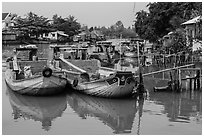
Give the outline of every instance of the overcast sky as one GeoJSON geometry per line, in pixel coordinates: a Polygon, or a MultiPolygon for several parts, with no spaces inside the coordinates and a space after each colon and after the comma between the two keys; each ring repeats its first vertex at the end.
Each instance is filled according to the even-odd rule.
{"type": "Polygon", "coordinates": [[[145,2],[94,2],[75,2],[77,3],[71,2],[3,2],[2,5],[2,12],[8,12],[15,13],[21,16],[27,15],[26,14],[30,11],[48,18],[51,19],[54,14],[58,14],[56,15],[61,16],[64,18],[69,16],[67,15],[72,15],[77,19],[80,24],[84,24],[90,26],[88,27],[95,26],[104,26],[108,27],[114,24],[118,21],[121,20],[125,27],[131,26],[133,24],[134,14],[133,10],[136,12],[142,10],[147,10],[146,5],[149,3],[145,2]]]}

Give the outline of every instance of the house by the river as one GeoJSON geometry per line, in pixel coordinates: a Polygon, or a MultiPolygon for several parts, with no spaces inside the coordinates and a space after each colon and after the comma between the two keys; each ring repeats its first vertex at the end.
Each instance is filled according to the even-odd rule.
{"type": "Polygon", "coordinates": [[[14,26],[14,20],[15,16],[13,14],[9,13],[2,13],[2,44],[7,45],[5,44],[15,42],[16,38],[16,34],[14,32],[10,31],[10,27],[14,26]]]}

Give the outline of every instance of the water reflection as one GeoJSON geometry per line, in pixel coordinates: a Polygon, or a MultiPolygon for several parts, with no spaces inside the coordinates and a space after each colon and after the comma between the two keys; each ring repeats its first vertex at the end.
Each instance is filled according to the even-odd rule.
{"type": "Polygon", "coordinates": [[[150,100],[154,101],[157,104],[163,105],[164,107],[164,114],[167,114],[167,117],[169,117],[169,121],[173,122],[190,123],[191,118],[195,118],[193,119],[196,120],[197,123],[201,123],[202,118],[202,95],[201,91],[185,91],[180,93],[170,92],[150,92],[150,100]]]}
{"type": "Polygon", "coordinates": [[[88,117],[92,117],[96,118],[101,121],[106,125],[110,127],[113,131],[113,133],[117,134],[126,133],[131,133],[132,127],[134,121],[135,115],[138,109],[137,100],[135,99],[110,99],[95,97],[89,96],[82,94],[78,93],[74,93],[68,96],[67,97],[68,103],[70,106],[81,118],[85,119],[88,117]]]}
{"type": "Polygon", "coordinates": [[[14,120],[17,120],[21,118],[28,119],[32,119],[35,121],[40,121],[42,124],[42,129],[44,129],[46,131],[50,130],[51,126],[52,126],[52,122],[55,118],[60,117],[65,109],[67,108],[66,95],[62,95],[46,97],[37,97],[21,95],[12,91],[7,87],[7,94],[9,95],[9,99],[11,106],[13,110],[13,116],[14,120]]]}

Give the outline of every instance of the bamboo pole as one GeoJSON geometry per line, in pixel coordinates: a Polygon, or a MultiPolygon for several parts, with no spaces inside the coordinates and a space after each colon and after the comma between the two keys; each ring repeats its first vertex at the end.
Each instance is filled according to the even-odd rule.
{"type": "Polygon", "coordinates": [[[76,69],[82,73],[86,73],[86,71],[78,67],[64,59],[65,58],[59,57],[59,59],[68,65],[76,69]]]}
{"type": "MultiPolygon", "coordinates": [[[[188,65],[180,66],[172,68],[162,70],[148,73],[142,75],[145,76],[146,76],[154,74],[163,72],[168,71],[174,70],[182,68],[194,66],[194,64],[190,64],[188,65]]],[[[139,75],[135,76],[136,78],[140,76],[137,76],[139,75]]]]}

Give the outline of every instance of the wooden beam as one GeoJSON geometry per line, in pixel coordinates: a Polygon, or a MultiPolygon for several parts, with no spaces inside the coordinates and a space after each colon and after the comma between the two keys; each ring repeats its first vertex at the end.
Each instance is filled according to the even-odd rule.
{"type": "Polygon", "coordinates": [[[65,69],[60,70],[63,71],[63,72],[75,75],[80,75],[82,73],[71,71],[69,71],[65,69]]]}
{"type": "MultiPolygon", "coordinates": [[[[143,74],[143,76],[146,76],[155,74],[159,73],[173,70],[182,68],[194,66],[194,64],[190,64],[188,65],[180,66],[172,68],[162,70],[148,73],[143,74]]],[[[139,75],[135,76],[136,78],[140,76],[137,76],[139,75]]]]}
{"type": "Polygon", "coordinates": [[[61,57],[59,57],[59,59],[68,65],[76,69],[82,73],[86,73],[86,71],[76,66],[68,61],[61,57]]]}
{"type": "Polygon", "coordinates": [[[104,67],[100,67],[101,70],[111,71],[115,72],[119,70],[111,68],[104,67]]]}

